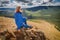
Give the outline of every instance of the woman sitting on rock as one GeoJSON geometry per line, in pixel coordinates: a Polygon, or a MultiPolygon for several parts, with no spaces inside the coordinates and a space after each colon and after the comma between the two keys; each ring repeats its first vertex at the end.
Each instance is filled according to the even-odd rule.
{"type": "Polygon", "coordinates": [[[31,28],[31,26],[28,26],[26,20],[27,19],[22,16],[22,11],[20,6],[19,5],[16,9],[14,17],[15,17],[15,21],[17,26],[17,30],[20,31],[20,29],[25,28],[31,28]]]}

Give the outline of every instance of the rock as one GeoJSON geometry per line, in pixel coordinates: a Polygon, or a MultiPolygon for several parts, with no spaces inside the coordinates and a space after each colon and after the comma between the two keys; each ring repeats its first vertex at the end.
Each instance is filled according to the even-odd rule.
{"type": "Polygon", "coordinates": [[[27,31],[27,30],[24,30],[24,33],[23,32],[18,32],[16,31],[16,32],[14,32],[16,36],[16,38],[12,36],[13,35],[7,32],[5,35],[7,35],[7,36],[2,35],[2,38],[0,38],[0,40],[3,40],[2,38],[4,38],[4,40],[46,40],[44,33],[40,31],[34,31],[35,30],[27,31]],[[4,36],[4,37],[3,37],[4,36]],[[4,37],[5,37],[5,38],[4,37]]]}

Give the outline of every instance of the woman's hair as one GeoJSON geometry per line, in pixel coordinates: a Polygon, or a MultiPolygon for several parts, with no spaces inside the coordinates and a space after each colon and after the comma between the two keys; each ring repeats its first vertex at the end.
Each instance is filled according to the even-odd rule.
{"type": "Polygon", "coordinates": [[[21,8],[21,6],[17,6],[16,8],[16,12],[20,12],[21,8]]]}

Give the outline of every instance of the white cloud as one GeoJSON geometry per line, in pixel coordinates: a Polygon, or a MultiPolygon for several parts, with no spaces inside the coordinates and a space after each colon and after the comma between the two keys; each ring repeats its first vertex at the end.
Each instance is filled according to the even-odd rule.
{"type": "MultiPolygon", "coordinates": [[[[12,7],[13,8],[17,6],[21,6],[23,8],[27,8],[39,6],[60,6],[60,1],[59,3],[57,2],[58,3],[49,2],[50,0],[39,0],[40,2],[40,3],[36,1],[31,2],[34,4],[32,5],[27,5],[25,2],[23,5],[23,2],[17,3],[19,2],[14,1],[11,3],[6,6],[8,7],[12,7]],[[42,3],[46,2],[45,3],[45,4],[42,3]],[[24,4],[25,4],[25,5],[24,6],[24,4]]],[[[53,1],[54,1],[56,0],[51,0],[53,1]]]]}
{"type": "Polygon", "coordinates": [[[51,0],[42,0],[45,2],[49,2],[51,0]]]}

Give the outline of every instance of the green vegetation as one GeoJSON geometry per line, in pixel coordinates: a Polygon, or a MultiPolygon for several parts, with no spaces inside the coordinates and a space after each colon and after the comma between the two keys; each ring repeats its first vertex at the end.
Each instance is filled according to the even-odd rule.
{"type": "Polygon", "coordinates": [[[35,11],[31,11],[25,10],[25,11],[27,15],[27,17],[32,16],[34,18],[46,18],[44,19],[48,18],[52,18],[50,19],[56,18],[60,19],[59,14],[60,16],[60,11],[57,7],[56,9],[54,8],[48,8],[50,9],[46,9],[35,11]]]}
{"type": "Polygon", "coordinates": [[[36,19],[42,19],[47,21],[56,25],[56,27],[60,32],[60,9],[56,8],[48,8],[50,9],[46,9],[35,11],[31,11],[25,10],[25,11],[27,15],[26,14],[27,18],[31,19],[33,19],[31,20],[36,22],[36,19]],[[35,19],[35,20],[34,21],[34,19],[35,19]]]}

